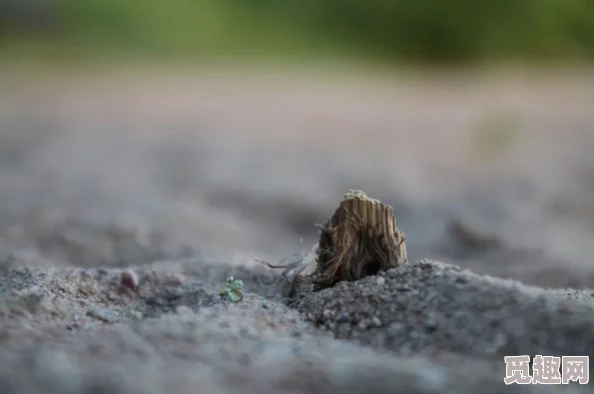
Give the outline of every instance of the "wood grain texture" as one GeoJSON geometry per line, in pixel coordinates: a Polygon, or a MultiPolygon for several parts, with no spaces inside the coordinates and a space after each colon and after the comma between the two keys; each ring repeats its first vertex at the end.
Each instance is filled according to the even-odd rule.
{"type": "Polygon", "coordinates": [[[392,207],[384,204],[379,201],[368,197],[364,192],[351,190],[347,192],[336,211],[324,226],[320,226],[320,234],[316,268],[309,278],[310,282],[314,284],[316,289],[328,288],[341,281],[353,281],[408,262],[404,233],[397,227],[392,207]]]}

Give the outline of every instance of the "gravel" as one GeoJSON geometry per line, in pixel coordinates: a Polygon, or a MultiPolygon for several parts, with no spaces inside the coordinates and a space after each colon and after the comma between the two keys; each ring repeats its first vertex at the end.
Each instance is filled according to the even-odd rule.
{"type": "MultiPolygon", "coordinates": [[[[587,292],[547,290],[474,274],[455,266],[424,260],[351,283],[343,283],[319,292],[302,291],[297,299],[287,300],[270,290],[271,274],[265,270],[211,264],[189,259],[131,268],[140,280],[137,292],[120,285],[123,270],[112,268],[10,268],[0,278],[0,385],[5,393],[194,393],[228,393],[240,391],[244,393],[373,393],[558,392],[560,387],[504,385],[504,354],[587,355],[594,349],[591,295],[587,292]],[[225,286],[222,273],[243,279],[245,287],[244,301],[234,304],[220,298],[217,293],[225,286]]],[[[561,387],[568,392],[585,392],[585,386],[574,384],[561,387]]]]}
{"type": "Polygon", "coordinates": [[[448,352],[501,360],[505,355],[534,354],[551,355],[594,354],[594,299],[591,291],[570,291],[548,290],[524,285],[516,281],[480,276],[456,266],[424,260],[382,273],[380,277],[370,277],[354,283],[343,282],[330,289],[304,296],[293,303],[313,324],[330,332],[337,338],[350,340],[379,349],[385,349],[402,356],[420,353],[430,355],[448,352]]]}

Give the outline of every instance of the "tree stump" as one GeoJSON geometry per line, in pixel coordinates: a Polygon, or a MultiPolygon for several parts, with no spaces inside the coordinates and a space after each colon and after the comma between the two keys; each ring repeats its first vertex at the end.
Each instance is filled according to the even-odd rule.
{"type": "Polygon", "coordinates": [[[405,236],[397,227],[392,207],[370,198],[363,191],[349,191],[345,195],[343,200],[333,215],[324,226],[319,226],[321,231],[318,244],[316,268],[306,281],[314,284],[314,289],[319,290],[330,287],[341,281],[354,281],[370,275],[375,275],[381,270],[386,270],[407,263],[405,236]]]}

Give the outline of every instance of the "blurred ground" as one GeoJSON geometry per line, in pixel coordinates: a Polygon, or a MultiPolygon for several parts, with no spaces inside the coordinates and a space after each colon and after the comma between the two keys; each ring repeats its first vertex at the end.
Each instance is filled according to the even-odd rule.
{"type": "MultiPolygon", "coordinates": [[[[322,71],[249,69],[131,69],[127,71],[50,73],[4,72],[0,78],[0,385],[8,393],[192,393],[199,387],[203,392],[292,393],[430,393],[503,392],[503,356],[523,354],[563,355],[592,353],[594,203],[594,161],[589,153],[594,145],[594,74],[584,71],[559,72],[445,73],[411,72],[390,76],[377,70],[322,71]],[[410,264],[355,283],[344,283],[320,292],[305,292],[288,304],[264,267],[254,267],[254,257],[275,261],[310,248],[317,236],[314,224],[324,222],[351,187],[394,206],[398,224],[407,235],[410,264]],[[217,296],[226,277],[243,279],[245,300],[233,305],[217,296]],[[122,267],[133,266],[141,282],[137,293],[123,291],[119,283],[122,267]],[[545,290],[474,273],[513,278],[544,287],[573,287],[583,290],[545,290]],[[429,260],[433,258],[470,268],[473,272],[429,260]]],[[[589,386],[573,384],[560,387],[510,385],[507,392],[588,392],[589,386]]]]}
{"type": "Polygon", "coordinates": [[[590,153],[594,143],[594,74],[583,72],[412,74],[392,78],[369,71],[357,73],[253,70],[219,70],[185,71],[174,70],[53,77],[6,73],[0,80],[0,251],[15,264],[35,264],[37,254],[79,266],[139,264],[167,257],[195,254],[245,262],[254,257],[278,260],[299,250],[301,237],[308,249],[317,235],[313,224],[325,221],[348,188],[360,189],[394,206],[399,226],[407,233],[410,258],[438,258],[484,272],[546,286],[594,287],[594,270],[590,264],[594,246],[594,161],[590,153]],[[470,236],[492,238],[493,242],[476,245],[451,229],[452,223],[470,227],[470,236]]]}

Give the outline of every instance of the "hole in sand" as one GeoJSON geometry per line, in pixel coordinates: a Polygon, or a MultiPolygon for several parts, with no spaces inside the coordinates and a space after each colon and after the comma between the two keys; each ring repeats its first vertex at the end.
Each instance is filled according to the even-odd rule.
{"type": "Polygon", "coordinates": [[[372,260],[364,264],[365,265],[362,274],[363,277],[370,276],[378,274],[382,266],[380,262],[376,260],[372,260]]]}

